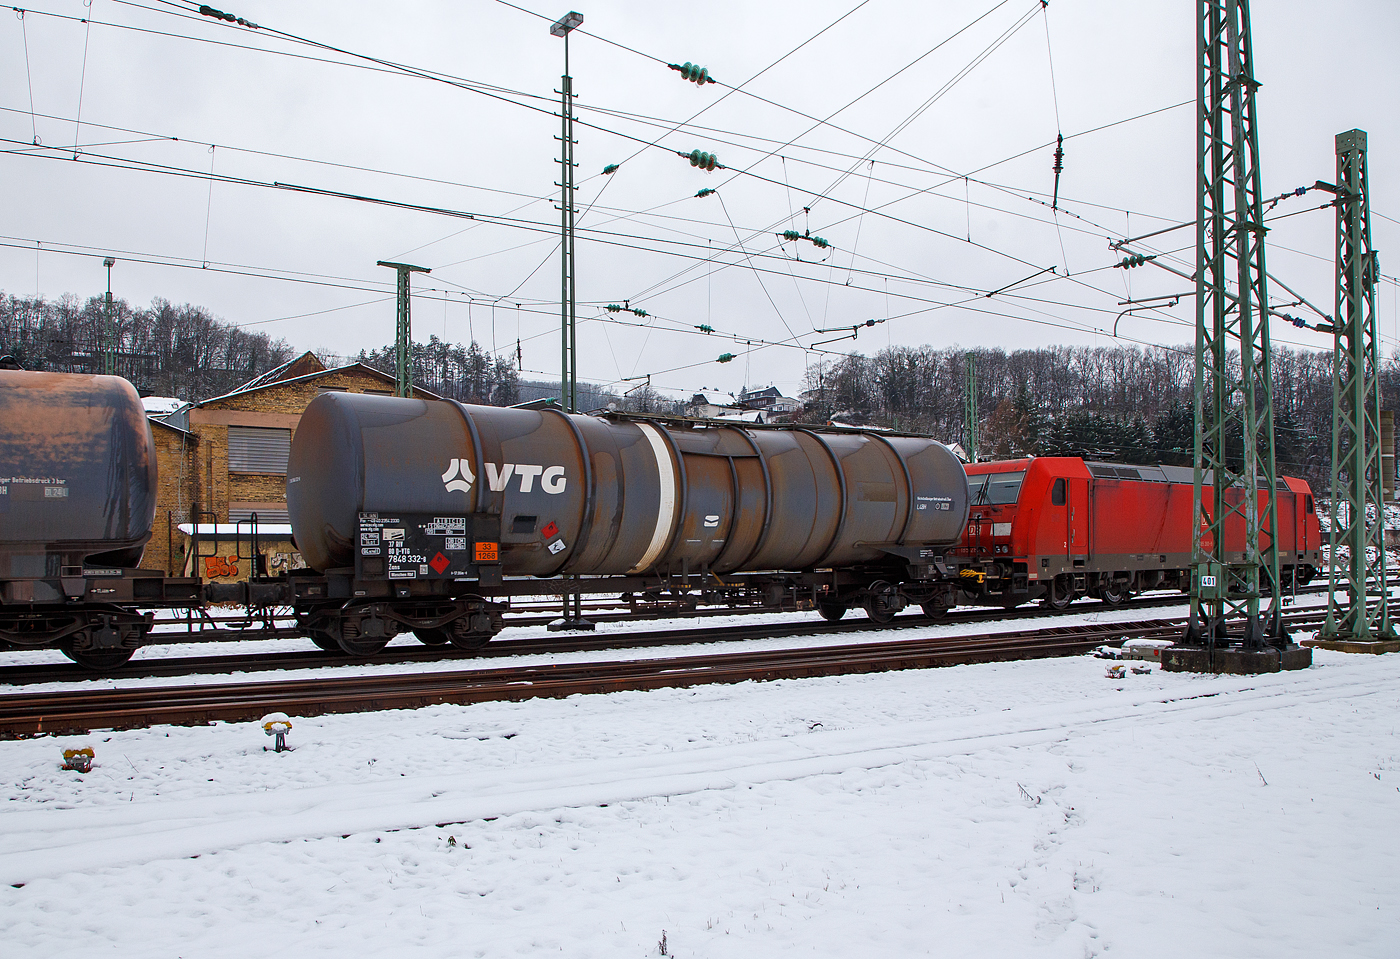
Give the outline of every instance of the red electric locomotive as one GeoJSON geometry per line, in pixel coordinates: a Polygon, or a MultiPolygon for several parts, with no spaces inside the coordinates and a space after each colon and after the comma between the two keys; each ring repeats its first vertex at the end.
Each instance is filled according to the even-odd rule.
{"type": "MultiPolygon", "coordinates": [[[[963,602],[1010,607],[1039,598],[1047,608],[1060,609],[1086,594],[1116,606],[1136,591],[1158,588],[1190,589],[1193,469],[1187,467],[1119,465],[1063,456],[967,464],[971,510],[963,538],[947,559],[958,567],[963,602]]],[[[1279,479],[1277,501],[1282,586],[1285,590],[1308,583],[1321,565],[1319,524],[1310,487],[1304,480],[1286,477],[1279,479]]],[[[1243,543],[1243,518],[1226,527],[1227,545],[1243,543]]]]}

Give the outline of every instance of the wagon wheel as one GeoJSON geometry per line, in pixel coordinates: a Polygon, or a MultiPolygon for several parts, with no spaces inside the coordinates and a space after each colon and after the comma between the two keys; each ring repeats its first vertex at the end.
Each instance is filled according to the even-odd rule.
{"type": "Polygon", "coordinates": [[[829,600],[819,600],[816,605],[817,611],[825,620],[833,622],[840,620],[845,614],[847,610],[847,606],[839,601],[829,600]]]}
{"type": "Polygon", "coordinates": [[[488,629],[474,628],[483,625],[479,618],[484,614],[478,613],[459,617],[442,629],[456,648],[471,652],[478,651],[504,627],[503,617],[497,612],[486,613],[488,629]]]}
{"type": "Polygon", "coordinates": [[[929,601],[920,605],[924,615],[932,619],[940,620],[946,617],[951,607],[940,602],[936,601],[929,601]]]}
{"type": "Polygon", "coordinates": [[[129,661],[135,650],[123,648],[99,649],[78,649],[70,642],[60,643],[60,651],[68,658],[86,669],[97,671],[109,671],[120,667],[129,661]]]}
{"type": "Polygon", "coordinates": [[[423,644],[429,646],[441,646],[446,644],[450,641],[450,637],[446,629],[440,628],[414,629],[413,634],[423,644]]]}
{"type": "Polygon", "coordinates": [[[1099,589],[1099,597],[1107,606],[1119,606],[1130,598],[1131,592],[1127,585],[1119,582],[1111,582],[1099,589]]]}
{"type": "Polygon", "coordinates": [[[327,652],[338,653],[344,652],[339,643],[328,630],[309,629],[306,636],[320,649],[327,652]]]}
{"type": "Polygon", "coordinates": [[[1060,611],[1068,608],[1074,598],[1074,593],[1072,581],[1069,577],[1062,574],[1055,577],[1047,587],[1047,593],[1042,602],[1043,607],[1050,610],[1060,611]]]}
{"type": "Polygon", "coordinates": [[[337,628],[333,625],[328,632],[335,637],[341,650],[352,656],[372,656],[383,650],[391,637],[385,635],[371,636],[365,635],[362,631],[363,620],[357,617],[340,620],[337,628]]]}
{"type": "Polygon", "coordinates": [[[897,613],[903,608],[896,585],[878,581],[869,586],[863,604],[869,619],[878,624],[886,624],[892,621],[897,613]]]}

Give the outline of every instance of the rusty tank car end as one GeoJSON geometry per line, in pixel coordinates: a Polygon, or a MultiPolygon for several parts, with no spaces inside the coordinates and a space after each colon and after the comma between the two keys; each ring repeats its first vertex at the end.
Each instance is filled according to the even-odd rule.
{"type": "Polygon", "coordinates": [[[109,668],[125,662],[150,630],[151,615],[131,607],[196,606],[200,602],[197,580],[169,580],[157,572],[135,569],[151,531],[156,499],[156,466],[150,429],[135,389],[120,377],[36,372],[0,368],[0,642],[10,649],[56,646],[75,661],[93,668],[109,668]]]}

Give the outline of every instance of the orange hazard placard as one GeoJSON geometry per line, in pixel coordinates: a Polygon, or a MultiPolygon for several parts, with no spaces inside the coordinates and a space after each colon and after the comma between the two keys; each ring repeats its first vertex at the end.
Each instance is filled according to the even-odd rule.
{"type": "Polygon", "coordinates": [[[495,542],[477,542],[475,545],[475,562],[498,562],[498,544],[495,542]]]}

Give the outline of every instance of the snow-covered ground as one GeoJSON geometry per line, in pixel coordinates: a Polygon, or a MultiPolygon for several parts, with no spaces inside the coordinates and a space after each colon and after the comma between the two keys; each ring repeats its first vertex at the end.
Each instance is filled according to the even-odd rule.
{"type": "Polygon", "coordinates": [[[1160,673],[1106,679],[1104,661],[1082,658],[293,720],[292,753],[274,754],[257,723],[175,727],[0,743],[0,937],[4,957],[346,955],[645,957],[670,956],[1400,956],[1400,658],[1318,652],[1311,670],[1253,678],[1160,673]],[[60,770],[62,749],[91,744],[97,763],[87,776],[60,770]]]}

